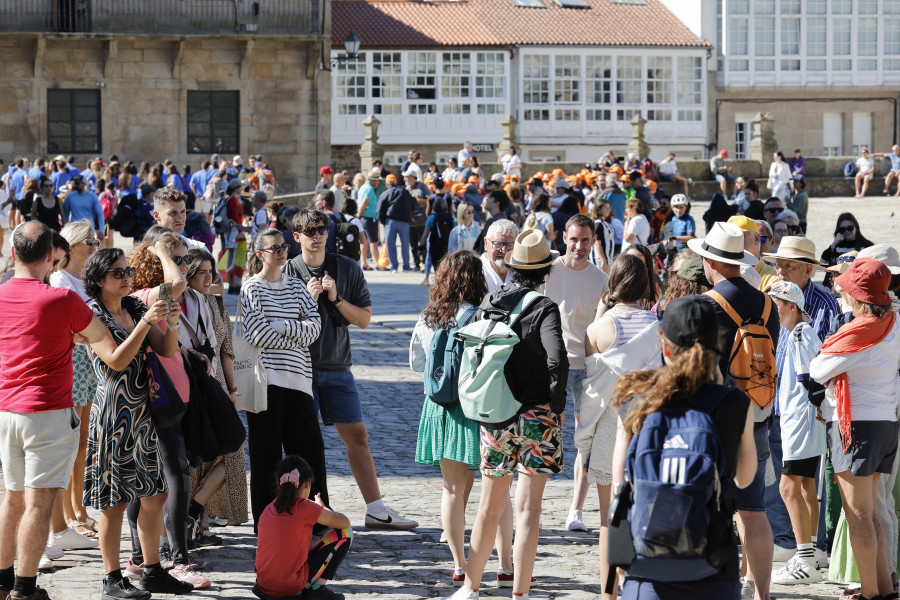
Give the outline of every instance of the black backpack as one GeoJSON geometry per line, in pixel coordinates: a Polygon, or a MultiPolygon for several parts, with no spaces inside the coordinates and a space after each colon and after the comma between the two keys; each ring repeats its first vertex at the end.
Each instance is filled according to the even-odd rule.
{"type": "Polygon", "coordinates": [[[428,246],[432,259],[432,263],[436,266],[448,251],[450,234],[454,226],[452,216],[445,211],[440,213],[434,213],[434,221],[433,230],[429,233],[428,246]]]}
{"type": "Polygon", "coordinates": [[[336,253],[358,261],[361,254],[359,231],[358,227],[338,214],[333,212],[328,215],[335,223],[335,251],[336,253]]]}
{"type": "Polygon", "coordinates": [[[214,209],[212,223],[214,231],[217,235],[226,235],[231,230],[232,225],[227,213],[227,206],[229,198],[223,195],[219,199],[214,209]]]}

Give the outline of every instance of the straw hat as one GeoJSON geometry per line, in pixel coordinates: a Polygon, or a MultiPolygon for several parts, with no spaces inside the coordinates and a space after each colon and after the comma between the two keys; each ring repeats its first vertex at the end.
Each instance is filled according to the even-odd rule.
{"type": "Polygon", "coordinates": [[[380,169],[376,167],[371,170],[367,177],[368,179],[373,180],[381,180],[382,178],[381,171],[380,169]]]}
{"type": "Polygon", "coordinates": [[[550,265],[558,257],[559,253],[551,250],[544,235],[540,230],[532,229],[518,235],[516,239],[512,250],[505,257],[505,263],[512,268],[520,270],[530,270],[539,269],[550,265]]]}
{"type": "Polygon", "coordinates": [[[688,247],[701,257],[720,262],[733,265],[747,265],[752,266],[759,262],[757,258],[744,250],[744,238],[743,231],[736,225],[720,222],[716,222],[708,233],[705,239],[699,239],[695,238],[688,241],[688,247]]]}
{"type": "Polygon", "coordinates": [[[828,267],[824,270],[839,274],[846,272],[850,265],[858,256],[859,252],[855,250],[840,254],[836,260],[836,264],[828,267]]]}
{"type": "Polygon", "coordinates": [[[799,262],[817,267],[821,266],[819,261],[816,257],[816,253],[815,244],[808,238],[796,236],[784,236],[776,253],[763,253],[763,260],[768,263],[774,263],[777,259],[788,260],[799,262]]]}

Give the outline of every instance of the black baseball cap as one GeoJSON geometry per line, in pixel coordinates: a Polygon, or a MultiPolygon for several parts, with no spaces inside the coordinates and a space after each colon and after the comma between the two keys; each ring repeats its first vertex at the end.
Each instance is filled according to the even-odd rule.
{"type": "Polygon", "coordinates": [[[664,335],[671,342],[682,347],[689,347],[698,342],[708,349],[717,350],[718,346],[718,321],[710,300],[697,295],[689,295],[672,300],[666,305],[661,327],[664,335]]]}

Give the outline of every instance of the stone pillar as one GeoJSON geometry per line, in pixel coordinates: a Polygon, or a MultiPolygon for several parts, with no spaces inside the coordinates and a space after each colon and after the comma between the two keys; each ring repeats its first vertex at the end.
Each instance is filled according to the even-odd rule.
{"type": "Polygon", "coordinates": [[[778,145],[774,135],[774,129],[775,119],[771,112],[757,113],[752,122],[752,129],[751,140],[749,146],[751,159],[759,162],[761,166],[761,172],[765,172],[767,166],[772,160],[773,154],[778,151],[778,145]]]}
{"type": "Polygon", "coordinates": [[[377,132],[378,128],[381,123],[373,114],[369,114],[362,123],[366,130],[365,137],[365,141],[361,146],[359,151],[361,170],[362,173],[367,174],[373,169],[373,160],[382,160],[384,156],[383,148],[378,143],[378,136],[377,132]]]}
{"type": "Polygon", "coordinates": [[[627,152],[636,154],[639,159],[649,158],[650,149],[649,145],[645,142],[644,129],[647,121],[638,114],[629,121],[633,128],[632,140],[627,147],[627,152]]]}
{"type": "Polygon", "coordinates": [[[510,146],[516,146],[516,129],[519,122],[509,114],[500,123],[503,128],[503,138],[498,147],[498,153],[505,153],[510,146]]]}

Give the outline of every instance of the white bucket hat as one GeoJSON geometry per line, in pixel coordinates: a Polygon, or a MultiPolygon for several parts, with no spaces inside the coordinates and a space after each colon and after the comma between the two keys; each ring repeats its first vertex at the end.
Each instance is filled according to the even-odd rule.
{"type": "Polygon", "coordinates": [[[744,233],[742,229],[732,224],[716,221],[704,240],[695,238],[688,241],[688,247],[698,255],[708,259],[734,265],[747,265],[752,266],[759,262],[757,258],[744,250],[744,233]]]}
{"type": "Polygon", "coordinates": [[[858,252],[857,258],[871,258],[879,261],[886,265],[893,275],[900,275],[900,254],[896,249],[889,245],[885,244],[877,244],[863,249],[858,252]]]}

